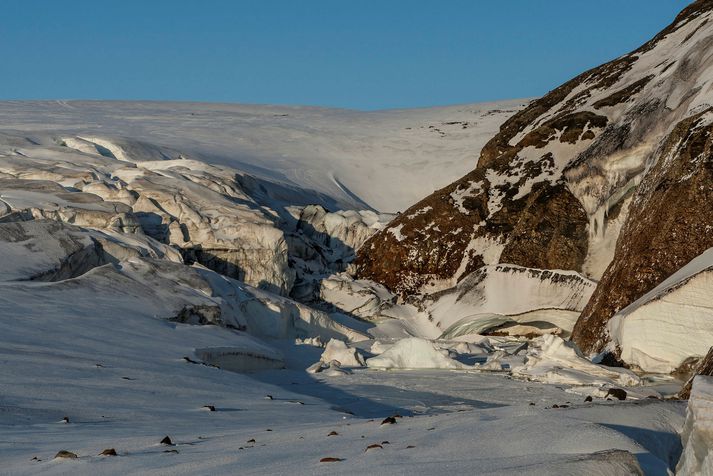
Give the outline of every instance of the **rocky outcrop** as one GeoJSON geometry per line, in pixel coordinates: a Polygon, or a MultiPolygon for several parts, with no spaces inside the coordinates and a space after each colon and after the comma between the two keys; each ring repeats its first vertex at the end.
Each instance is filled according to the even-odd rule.
{"type": "Polygon", "coordinates": [[[691,377],[687,380],[680,392],[678,393],[678,397],[682,399],[689,399],[690,397],[694,382],[697,376],[713,377],[713,347],[711,347],[706,355],[694,365],[691,377]]]}
{"type": "Polygon", "coordinates": [[[574,329],[573,338],[585,352],[601,351],[608,342],[607,323],[612,316],[641,297],[713,245],[713,209],[710,205],[713,200],[713,138],[713,110],[708,110],[679,122],[669,135],[653,165],[638,188],[630,208],[630,216],[619,237],[614,258],[574,329]]]}
{"type": "Polygon", "coordinates": [[[704,110],[712,99],[706,81],[713,67],[710,52],[713,41],[710,0],[696,2],[683,11],[670,26],[637,50],[582,74],[535,101],[505,122],[496,136],[483,148],[476,169],[455,183],[432,194],[403,213],[362,247],[357,260],[357,276],[377,280],[402,296],[452,286],[469,273],[488,264],[509,263],[535,268],[575,270],[598,281],[614,255],[615,243],[630,211],[633,192],[661,154],[661,144],[677,123],[704,110]]]}

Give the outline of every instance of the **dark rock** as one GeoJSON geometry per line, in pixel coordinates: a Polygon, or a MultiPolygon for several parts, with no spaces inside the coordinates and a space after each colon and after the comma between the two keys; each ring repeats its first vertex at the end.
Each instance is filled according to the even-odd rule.
{"type": "Polygon", "coordinates": [[[625,390],[617,388],[610,388],[607,393],[606,396],[607,397],[611,396],[619,400],[626,400],[627,396],[627,392],[625,390]]]}
{"type": "Polygon", "coordinates": [[[203,408],[204,408],[211,412],[215,412],[216,410],[215,406],[211,405],[204,405],[203,408]]]}
{"type": "Polygon", "coordinates": [[[587,396],[584,401],[587,402],[592,402],[593,400],[592,396],[587,396]]]}
{"type": "Polygon", "coordinates": [[[160,444],[165,445],[171,446],[174,445],[174,444],[169,436],[165,436],[160,442],[160,444]]]}
{"type": "Polygon", "coordinates": [[[383,446],[379,444],[371,444],[366,447],[365,452],[366,452],[372,449],[383,449],[383,446]]]}
{"type": "Polygon", "coordinates": [[[705,357],[702,358],[693,368],[691,377],[687,380],[682,389],[678,394],[678,398],[685,399],[689,398],[695,376],[698,375],[713,376],[713,347],[711,347],[705,357]]]}
{"type": "Polygon", "coordinates": [[[329,457],[325,457],[320,459],[320,463],[325,463],[340,462],[345,460],[343,458],[329,457]]]}
{"type": "Polygon", "coordinates": [[[327,436],[336,436],[339,434],[335,431],[331,431],[327,436]]]}
{"type": "Polygon", "coordinates": [[[395,424],[397,423],[395,417],[391,416],[386,418],[381,422],[381,425],[390,424],[395,424]]]}
{"type": "Polygon", "coordinates": [[[74,453],[66,450],[60,450],[55,456],[55,458],[74,459],[78,458],[77,454],[74,453]]]}
{"type": "Polygon", "coordinates": [[[105,449],[98,455],[103,456],[117,456],[117,453],[115,449],[113,448],[109,448],[105,449]]]}

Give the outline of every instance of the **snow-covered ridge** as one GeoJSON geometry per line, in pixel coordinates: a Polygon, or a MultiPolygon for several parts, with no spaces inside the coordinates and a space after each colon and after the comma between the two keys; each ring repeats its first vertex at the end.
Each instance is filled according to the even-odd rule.
{"type": "Polygon", "coordinates": [[[28,136],[53,134],[65,137],[66,144],[87,150],[94,149],[123,161],[125,156],[161,160],[167,149],[213,164],[226,166],[246,172],[262,181],[313,191],[311,200],[292,204],[320,203],[331,209],[372,209],[391,213],[403,210],[422,196],[449,183],[472,168],[477,160],[479,150],[509,116],[527,104],[526,99],[499,102],[423,109],[366,112],[308,107],[152,102],[44,101],[0,103],[0,129],[20,131],[28,136]]]}

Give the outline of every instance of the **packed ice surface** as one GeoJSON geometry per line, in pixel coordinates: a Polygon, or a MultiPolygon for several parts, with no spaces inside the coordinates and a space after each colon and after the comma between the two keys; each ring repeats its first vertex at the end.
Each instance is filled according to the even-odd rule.
{"type": "Polygon", "coordinates": [[[713,377],[697,376],[694,381],[687,410],[685,423],[682,433],[683,454],[676,468],[676,474],[691,476],[708,476],[713,475],[713,377]]]}
{"type": "Polygon", "coordinates": [[[610,321],[609,328],[613,341],[621,350],[621,357],[626,361],[646,371],[668,373],[676,369],[688,358],[692,356],[704,357],[713,343],[713,249],[709,249],[694,259],[655,288],[621,311],[610,321]]]}

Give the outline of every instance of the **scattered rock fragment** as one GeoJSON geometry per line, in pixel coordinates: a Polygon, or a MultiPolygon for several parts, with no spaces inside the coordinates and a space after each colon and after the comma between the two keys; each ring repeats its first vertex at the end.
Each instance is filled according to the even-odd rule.
{"type": "Polygon", "coordinates": [[[335,431],[331,431],[327,436],[336,436],[339,434],[335,431]]]}
{"type": "Polygon", "coordinates": [[[165,436],[160,442],[160,444],[169,446],[173,446],[174,444],[169,436],[165,436]]]}
{"type": "Polygon", "coordinates": [[[69,417],[66,416],[62,418],[62,422],[64,423],[68,423],[70,422],[69,417]]]}
{"type": "Polygon", "coordinates": [[[627,392],[625,390],[617,388],[610,388],[607,393],[606,396],[607,397],[611,396],[619,400],[626,400],[627,396],[627,392]]]}
{"type": "Polygon", "coordinates": [[[273,400],[274,399],[272,395],[267,395],[266,394],[265,399],[269,400],[273,400]]]}
{"type": "Polygon", "coordinates": [[[117,456],[117,453],[115,449],[113,448],[109,448],[105,449],[98,455],[103,456],[117,456]]]}
{"type": "Polygon", "coordinates": [[[345,460],[343,458],[329,457],[325,457],[320,459],[320,463],[325,463],[340,462],[345,460]]]}
{"type": "Polygon", "coordinates": [[[383,445],[390,444],[390,442],[388,441],[382,441],[381,444],[383,445]]]}
{"type": "Polygon", "coordinates": [[[584,401],[587,402],[592,402],[593,400],[592,396],[587,396],[584,401]]]}
{"type": "Polygon", "coordinates": [[[256,443],[256,440],[253,438],[246,441],[248,442],[245,443],[256,443]]]}
{"type": "Polygon", "coordinates": [[[71,459],[75,459],[79,457],[74,453],[66,450],[60,450],[55,456],[55,458],[71,459]]]}
{"type": "Polygon", "coordinates": [[[206,410],[211,412],[215,412],[216,410],[215,406],[211,405],[205,405],[201,408],[207,409],[206,410]]]}
{"type": "Polygon", "coordinates": [[[371,444],[366,447],[365,452],[366,452],[372,449],[383,449],[383,446],[380,444],[371,444]]]}
{"type": "Polygon", "coordinates": [[[180,452],[176,449],[166,449],[168,450],[164,450],[163,453],[174,453],[178,454],[180,452]]]}
{"type": "Polygon", "coordinates": [[[397,423],[395,417],[391,416],[386,418],[381,422],[381,425],[390,424],[395,424],[397,423]]]}
{"type": "Polygon", "coordinates": [[[408,449],[412,449],[416,447],[413,445],[409,445],[405,448],[408,449]]]}

